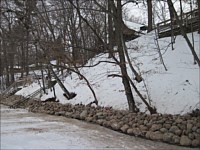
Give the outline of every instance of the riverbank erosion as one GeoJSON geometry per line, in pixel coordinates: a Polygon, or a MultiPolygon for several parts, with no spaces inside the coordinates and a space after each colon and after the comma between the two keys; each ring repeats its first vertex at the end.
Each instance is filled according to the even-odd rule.
{"type": "Polygon", "coordinates": [[[67,104],[61,104],[57,102],[43,102],[37,99],[31,99],[27,100],[21,96],[14,95],[12,96],[0,96],[1,104],[9,106],[12,108],[22,108],[27,109],[31,112],[38,113],[43,113],[52,115],[63,116],[69,118],[73,118],[97,124],[111,129],[117,131],[130,135],[152,140],[155,141],[159,141],[172,144],[177,145],[188,147],[200,147],[200,114],[199,110],[194,111],[191,113],[183,115],[157,114],[150,115],[141,112],[137,113],[132,113],[128,111],[124,110],[116,110],[109,107],[96,107],[88,105],[87,106],[80,104],[75,105],[67,104]]]}

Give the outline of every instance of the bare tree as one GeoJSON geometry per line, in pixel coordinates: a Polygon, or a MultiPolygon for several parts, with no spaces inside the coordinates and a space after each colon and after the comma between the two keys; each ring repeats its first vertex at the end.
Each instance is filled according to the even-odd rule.
{"type": "Polygon", "coordinates": [[[14,60],[16,53],[16,45],[17,43],[15,41],[16,36],[15,31],[16,27],[15,25],[14,14],[10,11],[6,11],[6,8],[10,9],[9,8],[12,2],[2,1],[2,6],[4,6],[4,10],[0,10],[2,11],[1,16],[1,27],[0,25],[1,33],[1,55],[3,55],[4,67],[2,70],[5,70],[6,78],[6,86],[8,86],[14,82],[14,60]]]}
{"type": "Polygon", "coordinates": [[[138,111],[138,108],[136,107],[132,92],[130,85],[129,80],[127,77],[128,75],[125,60],[125,56],[123,50],[123,42],[122,25],[122,7],[121,0],[120,0],[118,1],[117,2],[117,10],[115,15],[114,13],[114,17],[117,17],[114,19],[115,23],[115,30],[118,31],[114,33],[116,33],[117,44],[118,48],[119,60],[120,58],[119,63],[120,63],[119,65],[121,70],[122,76],[122,81],[124,86],[127,99],[129,106],[129,111],[136,112],[138,111]]]}
{"type": "Polygon", "coordinates": [[[153,29],[153,18],[152,5],[152,0],[147,0],[148,16],[148,32],[152,31],[153,29]]]}

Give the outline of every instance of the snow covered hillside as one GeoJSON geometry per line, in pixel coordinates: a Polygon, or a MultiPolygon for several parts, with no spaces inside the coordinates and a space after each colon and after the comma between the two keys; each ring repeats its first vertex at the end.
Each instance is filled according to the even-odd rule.
{"type": "MultiPolygon", "coordinates": [[[[144,82],[139,83],[135,82],[136,85],[147,101],[150,101],[152,105],[156,107],[159,113],[182,114],[187,112],[195,108],[199,107],[200,103],[199,102],[200,95],[199,94],[199,67],[193,63],[193,57],[187,44],[182,36],[177,36],[175,45],[174,46],[175,50],[171,50],[170,38],[165,38],[159,39],[160,48],[163,55],[164,62],[167,68],[166,72],[160,60],[157,48],[154,41],[155,35],[154,30],[146,35],[144,35],[137,39],[126,43],[132,63],[136,70],[140,72],[144,80],[144,82]]],[[[90,82],[95,92],[100,106],[111,106],[116,109],[128,109],[128,106],[121,78],[115,77],[107,77],[111,74],[120,74],[120,69],[113,63],[101,63],[94,67],[86,67],[79,70],[90,82]]],[[[64,84],[69,91],[77,93],[77,96],[71,100],[67,100],[63,95],[63,92],[57,83],[55,86],[56,94],[61,103],[69,103],[76,104],[78,103],[87,104],[95,100],[92,93],[84,80],[80,80],[76,74],[72,73],[72,75],[65,78],[64,80],[64,84]]],[[[25,96],[40,88],[37,83],[33,83],[33,84],[17,92],[16,94],[20,94],[25,96]]],[[[107,54],[102,54],[91,60],[85,66],[94,65],[100,61],[114,61],[108,58],[107,54]]],[[[200,36],[195,31],[194,36],[195,41],[194,43],[197,53],[199,56],[200,42],[200,36]]],[[[141,111],[146,111],[145,106],[133,90],[135,100],[141,111]]],[[[44,100],[49,97],[53,97],[53,93],[49,89],[48,95],[44,95],[40,98],[44,100]]],[[[129,68],[128,67],[129,73],[134,78],[129,68]]],[[[191,38],[191,33],[187,35],[191,38]]]]}

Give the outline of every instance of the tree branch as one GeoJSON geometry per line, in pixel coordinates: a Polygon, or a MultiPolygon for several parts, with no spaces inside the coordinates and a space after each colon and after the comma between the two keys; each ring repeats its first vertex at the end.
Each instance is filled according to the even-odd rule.
{"type": "Polygon", "coordinates": [[[106,77],[118,77],[122,78],[122,75],[115,74],[111,74],[106,77]]]}
{"type": "Polygon", "coordinates": [[[51,66],[58,67],[65,69],[69,69],[68,70],[73,72],[79,75],[79,77],[80,75],[82,79],[83,78],[86,82],[88,86],[92,93],[95,100],[94,101],[95,104],[98,105],[98,101],[95,93],[89,82],[85,76],[80,73],[80,72],[65,66],[55,65],[51,64],[51,66]]]}
{"type": "Polygon", "coordinates": [[[128,1],[123,4],[122,3],[122,7],[126,5],[127,4],[133,2],[131,3],[136,3],[137,6],[138,4],[138,2],[134,0],[130,0],[128,1]]]}

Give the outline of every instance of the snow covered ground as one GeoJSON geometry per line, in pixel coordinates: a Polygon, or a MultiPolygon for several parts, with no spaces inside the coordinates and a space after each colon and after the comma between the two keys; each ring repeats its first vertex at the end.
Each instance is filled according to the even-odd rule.
{"type": "Polygon", "coordinates": [[[159,142],[155,142],[138,138],[137,137],[129,136],[104,128],[98,125],[91,124],[83,122],[73,119],[64,118],[64,117],[53,116],[42,114],[37,114],[31,113],[26,110],[22,109],[9,109],[8,107],[1,105],[1,131],[0,150],[10,149],[8,150],[15,149],[51,149],[108,149],[120,149],[130,149],[134,150],[138,149],[142,150],[149,149],[164,149],[189,150],[192,148],[186,148],[178,146],[172,145],[167,144],[159,142]]]}
{"type": "MultiPolygon", "coordinates": [[[[159,113],[182,114],[199,107],[200,103],[199,102],[200,97],[199,90],[199,69],[198,65],[194,65],[193,57],[187,44],[182,36],[177,36],[174,46],[174,50],[171,49],[170,38],[165,38],[159,39],[159,44],[167,70],[165,70],[160,60],[157,48],[155,44],[155,34],[154,31],[144,35],[137,39],[126,43],[131,60],[133,65],[138,72],[140,72],[145,82],[135,83],[139,90],[147,100],[151,102],[152,105],[156,107],[159,113]]],[[[80,69],[81,73],[90,81],[91,85],[95,92],[100,106],[111,106],[116,109],[128,109],[128,106],[123,86],[121,79],[117,77],[113,78],[107,76],[110,74],[120,74],[120,68],[114,64],[108,63],[101,63],[94,67],[88,67],[80,69]]],[[[72,75],[63,79],[64,84],[69,91],[77,93],[77,96],[73,99],[69,101],[63,96],[63,92],[57,83],[55,86],[56,94],[61,103],[69,103],[76,104],[78,103],[87,104],[95,100],[92,93],[84,80],[80,80],[76,74],[72,73],[72,75]]],[[[39,88],[39,84],[35,83],[23,89],[16,93],[26,96],[39,88]]],[[[108,58],[107,54],[97,56],[90,60],[87,65],[94,65],[100,61],[114,61],[108,58]]],[[[200,35],[194,32],[194,43],[197,54],[199,55],[200,44],[200,35]]],[[[135,100],[141,111],[146,111],[145,106],[133,90],[135,100]]],[[[42,95],[41,99],[44,100],[49,97],[53,97],[53,92],[48,91],[49,95],[42,95]]],[[[134,78],[133,74],[128,66],[128,73],[134,78]]],[[[191,40],[191,33],[188,35],[191,40]]]]}

